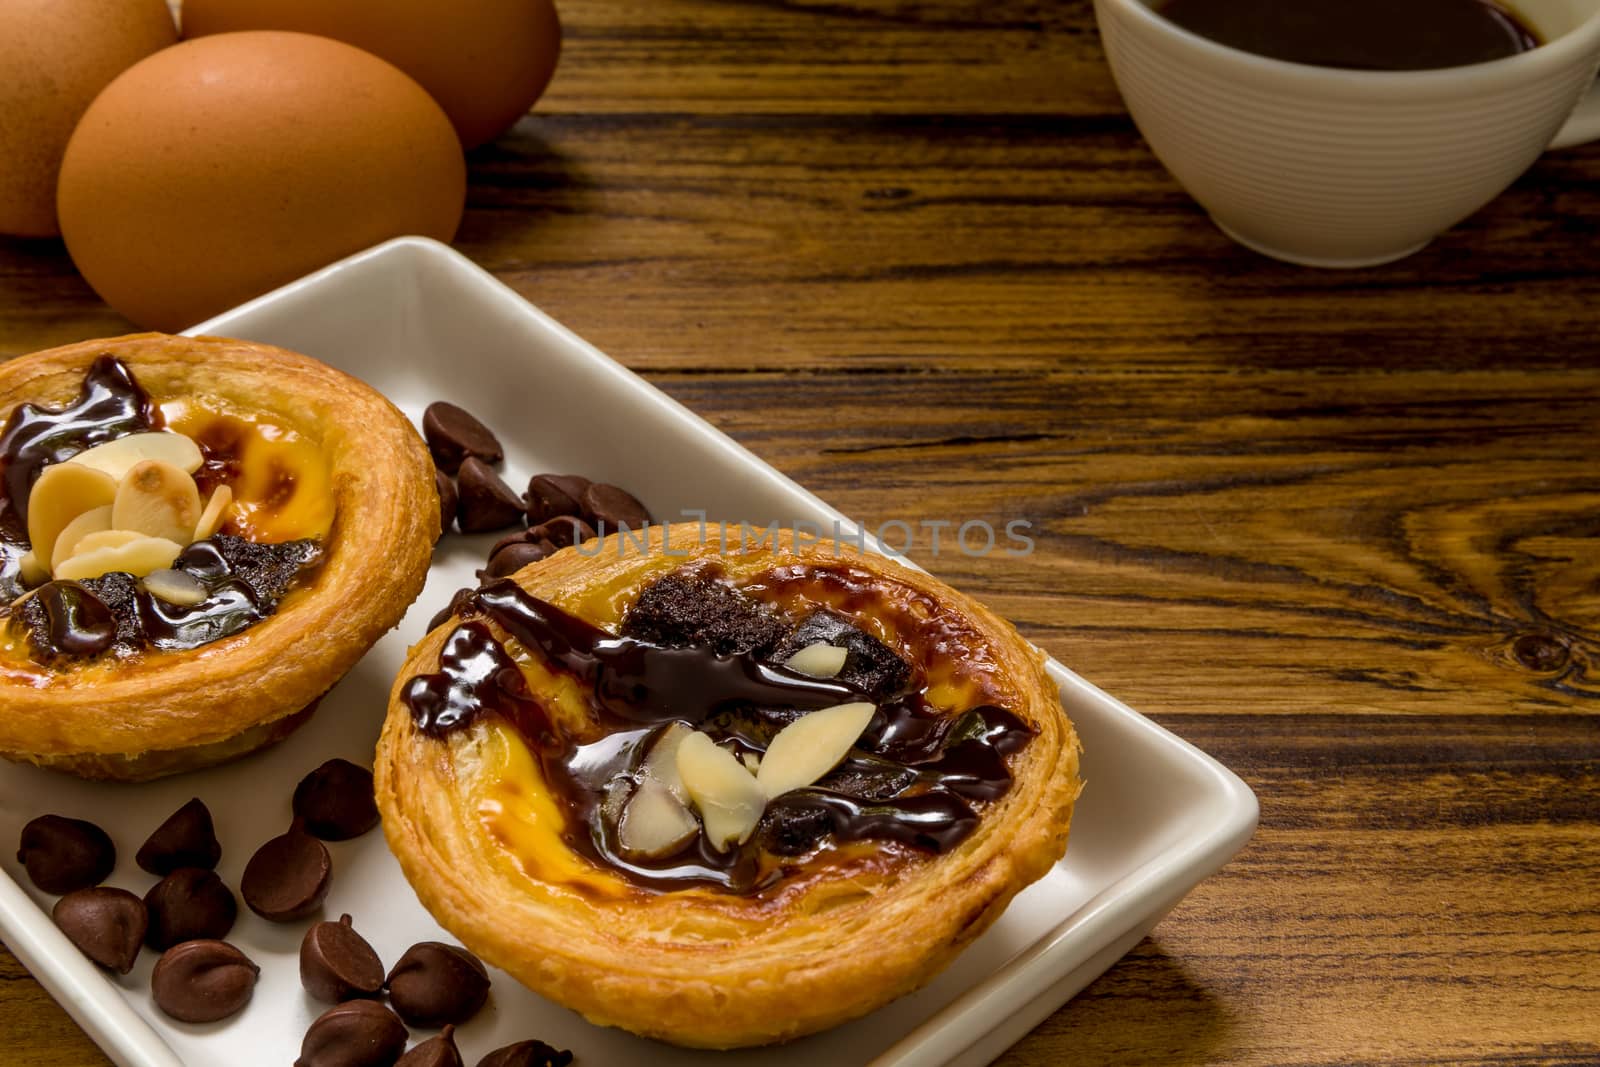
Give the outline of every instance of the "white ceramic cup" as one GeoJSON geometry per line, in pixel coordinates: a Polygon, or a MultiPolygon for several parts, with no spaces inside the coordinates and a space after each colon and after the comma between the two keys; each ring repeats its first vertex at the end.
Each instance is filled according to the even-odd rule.
{"type": "Polygon", "coordinates": [[[1315,266],[1358,268],[1406,257],[1496,196],[1529,167],[1547,147],[1575,144],[1600,136],[1600,90],[1593,81],[1600,58],[1600,0],[1516,0],[1515,11],[1546,43],[1508,58],[1454,68],[1392,72],[1326,68],[1272,59],[1231,48],[1183,29],[1157,14],[1158,0],[1095,0],[1096,16],[1114,77],[1135,121],[1157,156],[1224,231],[1242,244],[1275,258],[1315,266]]]}

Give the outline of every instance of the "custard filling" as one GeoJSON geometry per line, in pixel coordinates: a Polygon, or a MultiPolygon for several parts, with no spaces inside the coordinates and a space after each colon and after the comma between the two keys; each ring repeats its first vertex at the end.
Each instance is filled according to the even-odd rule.
{"type": "Polygon", "coordinates": [[[241,412],[221,399],[201,397],[165,401],[159,405],[166,429],[188,436],[198,444],[205,459],[195,478],[203,493],[223,485],[230,487],[233,504],[222,530],[256,543],[325,539],[334,520],[334,503],[327,463],[316,440],[262,413],[241,412]]]}

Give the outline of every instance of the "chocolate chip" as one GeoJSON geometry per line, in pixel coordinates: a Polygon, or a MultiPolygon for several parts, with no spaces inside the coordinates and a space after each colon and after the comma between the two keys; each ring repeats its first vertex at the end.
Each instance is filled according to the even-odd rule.
{"type": "Polygon", "coordinates": [[[155,830],[138,850],[135,859],[141,869],[156,875],[167,875],[180,868],[214,868],[221,858],[221,847],[216,837],[211,813],[203,802],[196,797],[181,807],[155,830]]]}
{"type": "Polygon", "coordinates": [[[441,526],[441,535],[450,531],[457,513],[459,500],[457,488],[450,476],[442,471],[435,470],[435,482],[440,504],[441,526]]]}
{"type": "Polygon", "coordinates": [[[185,941],[201,939],[222,939],[230,932],[237,915],[237,905],[233,894],[214,871],[198,868],[181,868],[169,874],[145,895],[144,904],[149,913],[148,945],[160,952],[185,941]]]}
{"type": "Polygon", "coordinates": [[[529,1040],[515,1043],[490,1052],[478,1062],[477,1067],[566,1067],[573,1062],[573,1054],[566,1050],[558,1050],[542,1041],[529,1040]]]}
{"type": "Polygon", "coordinates": [[[532,538],[544,540],[559,548],[581,543],[596,536],[595,530],[581,518],[571,517],[554,517],[530,529],[529,533],[532,538]]]}
{"type": "Polygon", "coordinates": [[[304,1038],[300,1055],[293,1067],[391,1067],[401,1055],[409,1036],[407,1029],[391,1010],[376,1002],[369,1000],[351,1000],[329,1009],[313,1022],[304,1038]]]}
{"type": "Polygon", "coordinates": [[[452,617],[460,613],[475,590],[471,588],[463,588],[457,590],[452,596],[448,604],[431,618],[427,630],[431,631],[442,625],[452,617]]]}
{"type": "Polygon", "coordinates": [[[645,527],[650,520],[650,514],[638,500],[626,491],[616,486],[603,483],[593,483],[584,491],[581,501],[584,517],[598,528],[603,527],[608,532],[614,532],[624,527],[636,531],[645,527]]]}
{"type": "Polygon", "coordinates": [[[523,501],[484,461],[470,456],[461,465],[457,481],[459,500],[457,515],[458,526],[463,533],[474,533],[500,529],[521,521],[524,508],[523,501]]]}
{"type": "Polygon", "coordinates": [[[329,760],[303,778],[294,791],[292,805],[295,816],[303,821],[307,833],[326,841],[342,841],[362,835],[378,824],[379,816],[374,797],[374,780],[370,770],[345,760],[336,758],[329,760]]]}
{"type": "Polygon", "coordinates": [[[504,457],[501,445],[493,433],[483,423],[460,407],[446,402],[434,402],[425,410],[423,418],[423,433],[438,468],[454,474],[466,458],[473,457],[489,463],[498,463],[504,457]]]}
{"type": "Polygon", "coordinates": [[[237,1013],[250,1001],[261,969],[235,946],[219,940],[191,940],[168,949],[155,964],[151,979],[153,1000],[165,1014],[180,1021],[194,1023],[214,1022],[237,1013]]]}
{"type": "Polygon", "coordinates": [[[249,860],[241,880],[241,893],[251,910],[270,921],[287,922],[303,918],[316,911],[328,891],[331,874],[331,858],[325,845],[296,825],[290,831],[263,844],[249,860]]]}
{"type": "Polygon", "coordinates": [[[770,609],[722,582],[699,575],[672,573],[647,586],[623,619],[622,635],[668,647],[708,647],[718,654],[750,653],[761,654],[778,642],[785,633],[786,623],[770,609]]]}
{"type": "Polygon", "coordinates": [[[422,942],[409,948],[388,975],[386,982],[392,1006],[409,1025],[421,1027],[435,1027],[450,1023],[460,1024],[471,1018],[485,1003],[490,984],[484,965],[465,948],[438,942],[422,942]]]}
{"type": "Polygon", "coordinates": [[[516,544],[526,544],[535,543],[535,539],[530,538],[528,529],[519,529],[503,536],[492,545],[485,558],[492,559],[494,555],[503,549],[516,544]]]}
{"type": "Polygon", "coordinates": [[[582,496],[591,483],[588,479],[575,475],[540,474],[533,477],[530,481],[527,494],[527,512],[529,525],[534,525],[559,516],[582,516],[582,496]]]}
{"type": "Polygon", "coordinates": [[[299,961],[301,980],[308,993],[316,999],[329,1003],[336,1003],[355,998],[375,995],[381,990],[385,977],[381,961],[369,943],[353,929],[351,917],[347,913],[337,922],[319,922],[309,928],[300,948],[299,961]]]}
{"type": "Polygon", "coordinates": [[[900,691],[910,679],[911,667],[885,644],[841,616],[825,611],[818,611],[808,617],[779,643],[770,656],[772,662],[781,663],[811,643],[824,642],[847,649],[846,661],[836,680],[857,688],[879,701],[900,691]]]}
{"type": "Polygon", "coordinates": [[[52,919],[73,944],[92,961],[119,974],[127,974],[133,966],[145,937],[148,919],[145,905],[134,894],[122,889],[102,886],[75,890],[60,898],[52,909],[52,919]]]}
{"type": "Polygon", "coordinates": [[[116,852],[114,844],[105,832],[93,823],[56,815],[43,815],[32,820],[22,828],[17,857],[36,886],[45,892],[61,894],[96,885],[107,877],[115,866],[116,852]]]}
{"type": "Polygon", "coordinates": [[[492,556],[486,569],[486,576],[493,578],[504,577],[531,563],[537,562],[546,558],[550,555],[540,544],[522,543],[509,546],[492,556]]]}
{"type": "Polygon", "coordinates": [[[463,1067],[463,1060],[454,1040],[454,1026],[446,1025],[441,1034],[419,1044],[406,1053],[394,1067],[463,1067]]]}

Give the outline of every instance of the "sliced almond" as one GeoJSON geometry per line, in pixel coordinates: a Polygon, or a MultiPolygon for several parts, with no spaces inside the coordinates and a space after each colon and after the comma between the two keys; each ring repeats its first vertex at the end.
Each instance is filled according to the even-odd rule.
{"type": "Polygon", "coordinates": [[[815,642],[801,649],[782,664],[789,669],[816,678],[835,678],[843,668],[848,655],[848,649],[841,646],[835,646],[825,642],[815,642]]]}
{"type": "Polygon", "coordinates": [[[618,845],[626,858],[658,859],[676,853],[689,843],[699,830],[699,824],[693,815],[665,785],[653,779],[646,778],[641,782],[622,812],[618,824],[618,845]]]}
{"type": "Polygon", "coordinates": [[[133,467],[142,461],[155,460],[170,464],[190,474],[199,469],[203,461],[201,450],[192,439],[182,434],[170,432],[147,432],[131,434],[88,449],[73,456],[71,461],[100,470],[120,482],[133,467]]]}
{"type": "Polygon", "coordinates": [[[57,537],[49,559],[53,568],[72,555],[81,539],[91,534],[105,531],[111,528],[112,507],[108,504],[84,512],[69,522],[57,537]]]}
{"type": "Polygon", "coordinates": [[[640,770],[645,778],[655,780],[664,786],[682,803],[688,803],[690,798],[677,768],[677,750],[682,741],[695,731],[685,723],[673,722],[659,735],[652,745],[640,770]]]}
{"type": "Polygon", "coordinates": [[[220,485],[214,489],[196,525],[193,536],[194,541],[204,540],[213,536],[221,528],[233,500],[233,491],[228,485],[220,485]]]}
{"type": "Polygon", "coordinates": [[[152,595],[168,603],[185,607],[191,607],[201,603],[207,598],[208,591],[204,584],[188,572],[170,569],[161,569],[152,572],[144,577],[142,584],[152,595]]]}
{"type": "Polygon", "coordinates": [[[872,703],[854,702],[813,711],[794,721],[779,732],[769,745],[761,763],[757,780],[768,798],[774,798],[791,790],[811,785],[832,770],[844,757],[859,738],[871,720],[875,708],[872,703]]]}
{"type": "Polygon", "coordinates": [[[86,511],[112,503],[117,493],[117,482],[102,471],[70,462],[47,466],[36,480],[28,498],[28,537],[39,561],[43,563],[51,557],[58,537],[71,521],[86,511]]]}
{"type": "MultiPolygon", "coordinates": [[[[139,535],[135,535],[133,539],[117,545],[109,544],[77,552],[57,567],[55,578],[78,580],[97,577],[112,572],[124,572],[140,577],[171,566],[184,547],[171,540],[139,535]]],[[[114,530],[99,534],[92,534],[83,540],[89,541],[127,532],[114,530]]]]}
{"type": "Polygon", "coordinates": [[[118,548],[148,536],[137,532],[129,530],[106,529],[89,533],[79,539],[72,552],[63,558],[62,563],[76,555],[108,548],[118,548]]]}
{"type": "Polygon", "coordinates": [[[201,515],[201,506],[197,488],[192,477],[180,468],[159,460],[142,460],[130,468],[117,489],[113,503],[112,528],[120,530],[130,530],[185,545],[190,542],[201,515]]]}
{"type": "MultiPolygon", "coordinates": [[[[20,575],[24,583],[31,587],[40,585],[50,580],[51,575],[31,549],[19,558],[19,567],[20,575]]],[[[13,601],[13,609],[18,601],[13,601]]]]}
{"type": "Polygon", "coordinates": [[[708,735],[695,731],[684,738],[677,748],[677,768],[693,803],[701,816],[707,841],[716,849],[725,850],[732,844],[742,844],[751,834],[761,818],[767,797],[755,779],[732,753],[714,743],[708,735]]]}

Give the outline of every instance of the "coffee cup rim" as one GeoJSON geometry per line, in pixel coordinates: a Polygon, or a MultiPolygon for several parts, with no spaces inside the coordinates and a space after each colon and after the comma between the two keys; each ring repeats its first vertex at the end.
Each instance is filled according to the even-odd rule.
{"type": "Polygon", "coordinates": [[[1096,0],[1096,4],[1114,5],[1158,31],[1171,36],[1212,59],[1283,78],[1318,82],[1321,88],[1337,90],[1348,96],[1379,95],[1397,90],[1451,89],[1466,75],[1477,90],[1492,90],[1525,77],[1527,68],[1537,65],[1560,65],[1591,49],[1600,48],[1600,9],[1566,33],[1526,51],[1496,59],[1448,67],[1398,71],[1368,70],[1323,66],[1274,58],[1227,45],[1191,31],[1162,15],[1143,0],[1096,0]]]}

